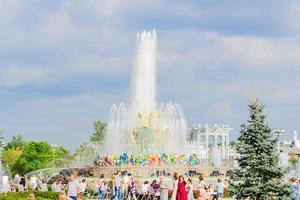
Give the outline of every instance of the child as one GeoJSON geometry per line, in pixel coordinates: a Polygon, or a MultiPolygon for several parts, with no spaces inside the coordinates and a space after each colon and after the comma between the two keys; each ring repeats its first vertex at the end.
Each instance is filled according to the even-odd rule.
{"type": "Polygon", "coordinates": [[[188,182],[186,186],[186,189],[188,193],[188,200],[194,200],[193,188],[192,179],[191,180],[189,177],[188,182]]]}
{"type": "Polygon", "coordinates": [[[35,200],[36,198],[35,199],[35,194],[34,193],[30,193],[28,197],[28,200],[35,200]]]}
{"type": "Polygon", "coordinates": [[[67,200],[67,197],[65,193],[60,193],[58,199],[59,200],[67,200]]]}
{"type": "Polygon", "coordinates": [[[218,178],[218,182],[216,186],[217,192],[217,199],[223,200],[224,194],[224,184],[220,178],[218,178]]]}
{"type": "Polygon", "coordinates": [[[208,185],[208,186],[206,190],[206,197],[205,195],[206,200],[209,200],[213,198],[214,194],[214,189],[212,188],[212,184],[208,185]]]}

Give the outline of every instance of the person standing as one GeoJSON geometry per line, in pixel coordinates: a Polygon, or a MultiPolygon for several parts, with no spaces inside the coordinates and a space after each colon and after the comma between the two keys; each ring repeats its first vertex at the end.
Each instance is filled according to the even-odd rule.
{"type": "Polygon", "coordinates": [[[20,184],[19,191],[23,192],[26,185],[26,179],[23,175],[20,179],[20,184]]]}
{"type": "Polygon", "coordinates": [[[84,179],[80,182],[79,187],[79,193],[85,194],[84,193],[86,192],[87,188],[86,180],[84,179]]]}
{"type": "Polygon", "coordinates": [[[188,193],[188,200],[194,200],[193,187],[192,179],[190,178],[189,177],[188,182],[186,186],[186,189],[188,193]]]}
{"type": "Polygon", "coordinates": [[[187,197],[186,187],[186,183],[183,176],[181,174],[179,177],[178,183],[178,187],[177,191],[176,200],[188,200],[187,197]]]}
{"type": "Polygon", "coordinates": [[[130,181],[130,177],[128,176],[131,175],[131,174],[128,175],[127,171],[126,170],[123,174],[122,189],[124,195],[123,195],[124,197],[128,196],[128,189],[130,181]]]}
{"type": "Polygon", "coordinates": [[[20,183],[20,175],[17,173],[14,177],[13,183],[16,185],[19,185],[20,183]]]}
{"type": "Polygon", "coordinates": [[[39,185],[39,190],[44,192],[48,191],[48,186],[46,182],[44,181],[46,180],[42,180],[39,185]]]}
{"type": "Polygon", "coordinates": [[[155,198],[161,197],[160,196],[160,185],[156,182],[158,181],[154,180],[153,181],[151,185],[152,189],[154,193],[155,198]]]}
{"type": "Polygon", "coordinates": [[[34,175],[30,177],[30,187],[32,190],[36,190],[38,185],[37,182],[38,178],[37,180],[37,177],[34,175]]]}
{"type": "Polygon", "coordinates": [[[168,187],[165,180],[163,176],[160,178],[160,187],[161,189],[160,200],[168,200],[168,187]]]}
{"type": "Polygon", "coordinates": [[[98,194],[98,199],[104,199],[106,191],[105,186],[104,174],[101,174],[100,177],[98,184],[98,188],[99,186],[98,190],[99,196],[98,194]]]}
{"type": "Polygon", "coordinates": [[[114,179],[116,190],[116,195],[115,195],[118,200],[121,200],[121,184],[122,180],[121,173],[122,172],[118,171],[115,177],[115,181],[114,179]]]}
{"type": "Polygon", "coordinates": [[[110,186],[109,186],[111,194],[110,199],[111,200],[117,199],[116,198],[116,192],[115,179],[115,175],[114,173],[111,177],[111,179],[110,186]]]}
{"type": "Polygon", "coordinates": [[[206,193],[206,188],[204,180],[204,178],[202,175],[199,177],[199,181],[200,181],[198,186],[199,190],[198,200],[206,200],[207,192],[206,193]]]}
{"type": "Polygon", "coordinates": [[[55,180],[51,185],[51,191],[57,192],[61,192],[58,190],[58,180],[55,180]]]}
{"type": "Polygon", "coordinates": [[[132,199],[136,200],[137,199],[136,194],[136,183],[133,177],[131,177],[129,182],[128,185],[128,190],[127,188],[128,194],[128,198],[129,200],[132,199]]]}
{"type": "Polygon", "coordinates": [[[216,186],[217,192],[217,199],[223,200],[224,194],[224,184],[220,178],[218,178],[218,182],[216,186]]]}
{"type": "Polygon", "coordinates": [[[71,173],[70,177],[69,178],[67,189],[67,196],[73,200],[77,200],[77,196],[79,192],[79,183],[77,179],[76,181],[76,177],[74,173],[71,173]]]}
{"type": "Polygon", "coordinates": [[[2,178],[1,182],[2,182],[1,188],[1,192],[4,193],[6,193],[10,191],[9,179],[8,175],[3,175],[2,178]]]}
{"type": "Polygon", "coordinates": [[[171,200],[176,200],[177,193],[178,183],[178,174],[176,171],[173,176],[173,190],[171,200]]]}
{"type": "Polygon", "coordinates": [[[146,181],[142,184],[141,189],[141,191],[144,196],[149,194],[149,192],[150,186],[148,181],[146,181]]]}

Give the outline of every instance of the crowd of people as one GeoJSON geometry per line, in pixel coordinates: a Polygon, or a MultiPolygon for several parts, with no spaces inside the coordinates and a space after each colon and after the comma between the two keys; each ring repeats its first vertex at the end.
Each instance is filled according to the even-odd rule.
{"type": "Polygon", "coordinates": [[[125,198],[128,199],[153,199],[168,200],[170,196],[172,200],[191,200],[198,199],[200,200],[223,199],[224,194],[227,190],[227,182],[224,182],[219,178],[216,184],[206,184],[203,176],[199,176],[199,180],[195,184],[191,178],[186,180],[183,175],[174,174],[173,177],[172,183],[167,181],[164,176],[159,177],[159,180],[154,179],[153,181],[135,179],[130,173],[117,171],[118,172],[108,179],[105,179],[104,175],[101,175],[99,179],[95,184],[95,190],[98,194],[97,199],[108,199],[112,200],[115,199],[120,200],[125,198]]]}
{"type": "Polygon", "coordinates": [[[47,186],[48,177],[38,177],[34,175],[29,178],[24,176],[20,176],[19,174],[16,174],[12,180],[9,180],[9,176],[7,175],[5,175],[1,176],[0,182],[1,190],[0,190],[2,193],[18,191],[23,192],[23,191],[32,190],[48,191],[48,184],[47,186]]]}
{"type": "MultiPolygon", "coordinates": [[[[136,200],[140,199],[149,200],[167,200],[171,198],[173,200],[222,200],[228,192],[228,188],[231,182],[225,179],[223,182],[221,178],[219,178],[215,181],[206,181],[204,177],[201,174],[197,179],[187,178],[177,173],[173,174],[172,179],[162,176],[154,178],[150,181],[136,178],[126,171],[118,171],[110,177],[106,177],[102,174],[98,177],[94,177],[87,180],[82,177],[77,177],[77,172],[72,171],[63,179],[58,179],[54,180],[49,177],[45,177],[32,175],[30,178],[16,174],[14,178],[10,182],[8,176],[4,175],[0,180],[0,184],[1,192],[28,191],[50,191],[59,192],[59,200],[81,200],[85,196],[91,199],[97,199],[102,200],[106,199],[111,200],[131,199],[136,200]]],[[[289,182],[293,190],[295,199],[300,200],[300,179],[290,178],[289,182]]],[[[35,200],[35,193],[30,193],[28,197],[29,200],[35,200]]]]}
{"type": "Polygon", "coordinates": [[[183,155],[177,155],[172,153],[168,154],[167,153],[157,154],[130,154],[124,153],[120,155],[98,156],[95,158],[94,163],[97,166],[117,166],[128,165],[143,166],[150,165],[148,166],[155,165],[161,165],[166,164],[170,165],[170,164],[174,165],[178,164],[182,165],[191,166],[199,165],[200,163],[200,159],[195,154],[189,155],[181,154],[183,155]]]}
{"type": "MultiPolygon", "coordinates": [[[[118,171],[110,177],[106,177],[102,174],[100,177],[87,180],[82,177],[77,177],[77,172],[70,172],[66,179],[62,180],[62,179],[53,180],[49,177],[36,176],[34,175],[29,178],[17,174],[10,182],[7,177],[3,176],[1,180],[1,192],[16,191],[49,191],[49,190],[60,193],[59,200],[79,200],[86,196],[93,199],[108,199],[112,200],[131,199],[137,200],[138,199],[153,199],[168,200],[170,196],[174,200],[193,200],[196,198],[200,200],[222,199],[227,187],[227,182],[223,183],[221,179],[218,179],[218,184],[206,184],[203,176],[199,176],[199,181],[194,181],[190,178],[186,180],[183,175],[174,174],[172,181],[162,176],[156,179],[150,180],[143,180],[133,177],[130,173],[118,171]]],[[[32,200],[36,199],[34,193],[30,193],[28,199],[32,200]]]]}

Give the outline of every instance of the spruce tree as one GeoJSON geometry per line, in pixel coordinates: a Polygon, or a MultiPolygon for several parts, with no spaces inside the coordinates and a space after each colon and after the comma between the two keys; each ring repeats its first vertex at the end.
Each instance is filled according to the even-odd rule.
{"type": "Polygon", "coordinates": [[[238,155],[237,161],[240,167],[235,172],[235,184],[232,189],[237,196],[237,199],[241,199],[246,198],[258,200],[273,199],[292,199],[292,190],[290,186],[282,180],[286,170],[279,166],[279,156],[277,146],[278,136],[274,134],[265,121],[267,116],[264,112],[264,106],[259,103],[258,98],[249,102],[250,119],[245,123],[241,125],[240,135],[236,147],[238,155]]]}

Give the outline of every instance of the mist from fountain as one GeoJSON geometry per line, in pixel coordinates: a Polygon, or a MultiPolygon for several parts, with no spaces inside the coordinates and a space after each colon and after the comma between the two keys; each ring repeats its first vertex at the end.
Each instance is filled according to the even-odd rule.
{"type": "Polygon", "coordinates": [[[155,112],[156,106],[156,46],[157,40],[155,31],[151,32],[145,32],[145,31],[141,34],[137,34],[137,46],[136,55],[133,68],[132,70],[130,94],[130,103],[135,112],[141,112],[139,113],[148,112],[155,112]]]}
{"type": "Polygon", "coordinates": [[[119,106],[115,105],[111,107],[108,123],[107,132],[104,144],[104,154],[138,153],[142,153],[146,152],[159,153],[167,152],[178,153],[184,153],[186,142],[187,127],[182,107],[178,104],[170,102],[166,104],[162,103],[158,108],[156,105],[156,52],[157,40],[155,31],[149,32],[143,32],[137,35],[137,44],[136,55],[132,70],[130,92],[130,104],[121,103],[119,106]]]}

